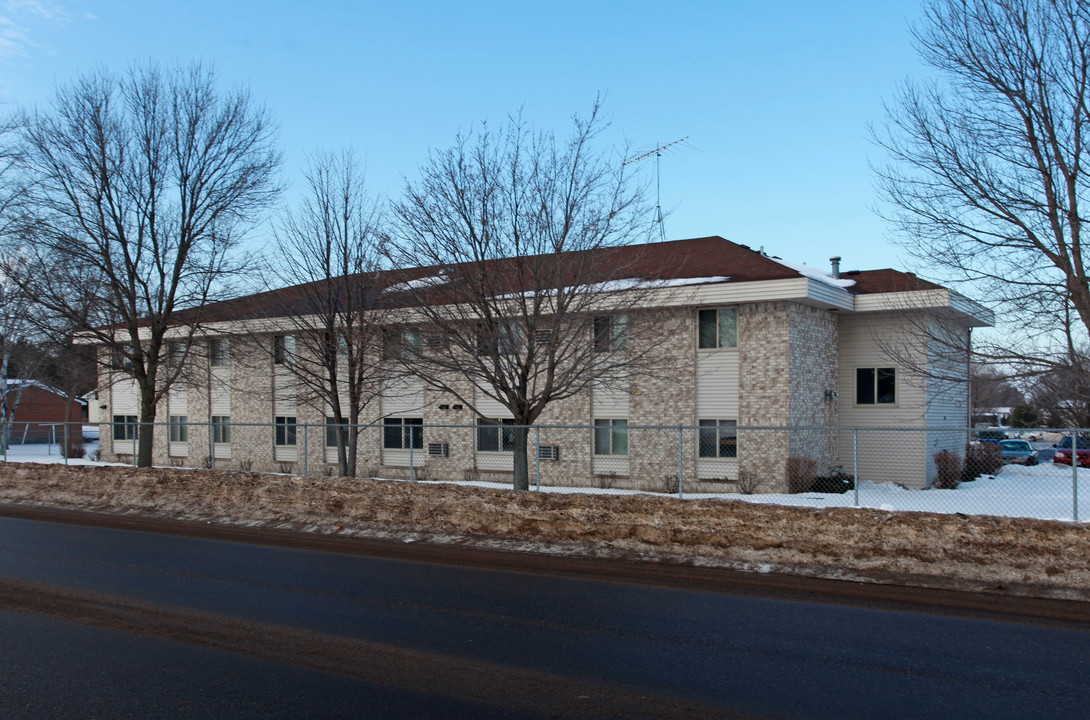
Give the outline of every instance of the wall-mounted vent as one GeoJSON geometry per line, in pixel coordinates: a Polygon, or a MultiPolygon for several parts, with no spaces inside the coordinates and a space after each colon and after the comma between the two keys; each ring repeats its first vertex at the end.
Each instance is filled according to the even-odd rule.
{"type": "Polygon", "coordinates": [[[438,457],[448,457],[448,443],[428,443],[428,455],[438,457]]]}
{"type": "Polygon", "coordinates": [[[559,447],[554,445],[543,445],[538,448],[539,459],[544,460],[550,460],[554,461],[559,459],[559,447]]]}

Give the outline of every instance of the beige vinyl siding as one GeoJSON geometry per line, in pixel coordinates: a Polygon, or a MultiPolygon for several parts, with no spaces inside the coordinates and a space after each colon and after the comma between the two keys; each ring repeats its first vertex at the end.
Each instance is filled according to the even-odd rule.
{"type": "Polygon", "coordinates": [[[381,416],[388,416],[405,415],[415,417],[421,417],[423,413],[424,401],[424,386],[422,381],[410,379],[389,382],[382,392],[381,397],[381,416]]]}
{"type": "MultiPolygon", "coordinates": [[[[607,387],[595,384],[592,388],[591,394],[592,398],[592,414],[596,417],[627,417],[629,413],[629,393],[619,385],[607,387]]],[[[627,388],[627,383],[622,384],[627,388]]]]}
{"type": "Polygon", "coordinates": [[[279,365],[275,365],[273,373],[273,416],[295,416],[297,412],[297,384],[296,379],[290,370],[279,365]]]}
{"type": "MultiPolygon", "coordinates": [[[[926,420],[925,383],[923,376],[904,365],[902,359],[890,356],[892,348],[903,354],[915,343],[918,348],[920,330],[902,317],[878,314],[840,316],[839,327],[839,422],[841,426],[872,428],[923,428],[926,420]],[[856,404],[856,369],[871,367],[896,367],[896,403],[892,406],[856,404]]],[[[922,432],[904,432],[867,430],[859,432],[859,478],[864,481],[901,483],[907,487],[922,488],[927,484],[926,440],[922,432]]],[[[844,432],[840,434],[839,451],[840,464],[847,469],[853,466],[852,433],[844,432]]],[[[922,349],[906,357],[917,369],[925,364],[922,349]]]]}
{"type": "Polygon", "coordinates": [[[139,392],[135,380],[130,378],[121,378],[110,387],[111,397],[111,412],[115,415],[139,415],[139,392]]]}
{"type": "Polygon", "coordinates": [[[954,352],[952,348],[968,343],[968,328],[961,326],[951,326],[934,319],[930,323],[928,346],[928,376],[926,384],[927,404],[927,424],[929,428],[958,428],[962,430],[931,430],[927,436],[928,479],[932,482],[936,474],[934,455],[943,449],[963,457],[968,439],[967,429],[970,424],[967,414],[968,402],[968,359],[965,352],[954,352]]]}
{"type": "Polygon", "coordinates": [[[210,416],[231,416],[230,367],[212,367],[211,371],[210,384],[210,416]]]}
{"type": "MultiPolygon", "coordinates": [[[[696,389],[696,422],[702,419],[715,420],[737,420],[739,412],[739,354],[736,348],[722,348],[713,350],[701,350],[697,352],[696,389]]],[[[718,458],[700,457],[697,452],[696,473],[699,479],[737,478],[738,458],[718,458]]]]}

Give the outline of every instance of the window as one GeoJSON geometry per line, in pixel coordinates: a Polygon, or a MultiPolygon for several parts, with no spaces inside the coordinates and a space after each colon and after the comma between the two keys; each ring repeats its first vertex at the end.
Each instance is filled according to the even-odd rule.
{"type": "Polygon", "coordinates": [[[339,443],[344,445],[348,445],[348,426],[347,422],[337,423],[335,418],[327,416],[325,419],[325,447],[338,447],[339,443]]]}
{"type": "Polygon", "coordinates": [[[737,422],[733,420],[699,420],[699,456],[709,458],[737,458],[737,422]]]}
{"type": "Polygon", "coordinates": [[[498,355],[510,355],[517,354],[522,345],[523,331],[520,325],[513,323],[498,323],[491,325],[480,325],[477,329],[477,354],[483,356],[492,355],[494,346],[498,355]]]}
{"type": "Polygon", "coordinates": [[[594,318],[594,348],[596,352],[614,352],[624,350],[626,345],[628,321],[627,315],[611,315],[607,316],[598,316],[594,318]]]}
{"type": "Polygon", "coordinates": [[[210,361],[211,367],[224,367],[229,365],[229,341],[225,338],[215,338],[210,340],[209,345],[210,361]]]}
{"type": "Polygon", "coordinates": [[[280,446],[296,446],[296,417],[292,416],[275,416],[275,445],[280,446]]]}
{"type": "Polygon", "coordinates": [[[702,349],[733,347],[737,347],[737,310],[732,308],[724,308],[722,309],[703,309],[698,312],[698,347],[702,349]]]}
{"type": "Polygon", "coordinates": [[[594,424],[594,454],[599,455],[628,455],[628,430],[627,419],[595,419],[594,424]]]}
{"type": "Polygon", "coordinates": [[[385,330],[384,335],[384,355],[387,359],[402,358],[409,358],[419,354],[422,348],[422,338],[419,332],[406,329],[399,329],[395,330],[385,330]]]}
{"type": "Polygon", "coordinates": [[[422,418],[385,418],[383,429],[383,447],[387,449],[423,449],[422,418]]]}
{"type": "Polygon", "coordinates": [[[230,416],[211,416],[211,423],[213,438],[213,443],[218,444],[227,444],[231,442],[230,421],[230,416]]]}
{"type": "Polygon", "coordinates": [[[188,442],[188,437],[187,416],[180,416],[174,415],[169,417],[169,438],[170,442],[188,442]]]}
{"type": "Polygon", "coordinates": [[[514,448],[514,432],[512,427],[514,419],[502,419],[502,420],[479,418],[477,422],[477,450],[484,452],[512,452],[514,448]]]}
{"type": "Polygon", "coordinates": [[[896,404],[896,368],[856,368],[856,403],[860,405],[889,404],[896,404]]]}
{"type": "Polygon", "coordinates": [[[137,416],[119,415],[113,415],[113,440],[131,440],[136,438],[137,416]]]}
{"type": "Polygon", "coordinates": [[[275,335],[273,339],[274,345],[274,364],[292,364],[295,354],[295,337],[291,335],[275,335]]]}
{"type": "Polygon", "coordinates": [[[132,370],[134,367],[132,346],[126,345],[117,349],[113,352],[111,365],[113,370],[132,370]]]}
{"type": "Polygon", "coordinates": [[[167,363],[169,368],[176,368],[180,367],[187,350],[187,343],[179,341],[171,341],[167,343],[167,363]]]}

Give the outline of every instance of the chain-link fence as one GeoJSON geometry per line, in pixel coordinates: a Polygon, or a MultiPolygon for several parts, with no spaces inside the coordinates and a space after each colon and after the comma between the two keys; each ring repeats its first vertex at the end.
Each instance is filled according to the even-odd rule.
{"type": "MultiPolygon", "coordinates": [[[[622,419],[604,419],[589,425],[537,425],[526,428],[525,477],[532,491],[582,493],[657,493],[689,498],[722,498],[816,507],[866,507],[902,511],[956,512],[1084,521],[1090,518],[1090,486],[1090,453],[1090,431],[977,429],[942,427],[740,427],[731,421],[709,420],[694,426],[634,425],[622,419]]],[[[520,464],[519,429],[504,421],[481,421],[473,425],[425,425],[420,418],[401,417],[359,426],[296,423],[295,418],[278,418],[272,423],[238,423],[222,417],[205,424],[179,419],[151,425],[153,465],[323,476],[342,475],[417,482],[454,482],[510,489],[520,464]]],[[[5,460],[137,463],[141,428],[134,418],[122,417],[103,424],[13,423],[4,437],[5,460]]]]}

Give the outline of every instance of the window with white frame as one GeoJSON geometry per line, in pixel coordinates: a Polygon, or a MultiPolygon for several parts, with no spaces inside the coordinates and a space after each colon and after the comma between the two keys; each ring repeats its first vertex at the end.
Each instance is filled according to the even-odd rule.
{"type": "Polygon", "coordinates": [[[230,416],[211,416],[211,425],[214,444],[229,444],[231,440],[230,416]]]}
{"type": "Polygon", "coordinates": [[[274,364],[291,364],[294,360],[296,348],[295,336],[291,335],[274,335],[273,340],[274,364]]]}
{"type": "Polygon", "coordinates": [[[737,420],[700,419],[699,424],[699,456],[703,458],[737,458],[737,420]]]}
{"type": "Polygon", "coordinates": [[[188,431],[187,416],[171,415],[169,418],[169,436],[170,442],[183,443],[188,441],[188,431]]]}
{"type": "Polygon", "coordinates": [[[420,353],[423,343],[421,334],[417,331],[409,329],[389,329],[384,331],[384,357],[389,359],[400,358],[410,358],[420,353]]]}
{"type": "Polygon", "coordinates": [[[626,346],[628,325],[628,315],[619,314],[615,315],[598,316],[594,317],[594,348],[596,352],[615,352],[624,350],[626,346]]]}
{"type": "Polygon", "coordinates": [[[626,419],[594,419],[594,454],[599,455],[628,455],[628,423],[626,419]]]}
{"type": "Polygon", "coordinates": [[[896,369],[891,367],[856,368],[856,405],[891,405],[896,404],[896,369]]]}
{"type": "Polygon", "coordinates": [[[383,419],[383,447],[387,449],[423,449],[423,418],[392,418],[388,417],[383,419]]]}
{"type": "Polygon", "coordinates": [[[226,338],[214,338],[209,341],[209,347],[210,365],[213,367],[225,367],[229,365],[229,340],[226,338]]]}
{"type": "Polygon", "coordinates": [[[340,444],[347,445],[348,441],[348,422],[337,423],[334,417],[326,416],[325,421],[325,447],[338,447],[340,444]]]}
{"type": "Polygon", "coordinates": [[[295,446],[297,436],[296,417],[292,416],[276,416],[274,425],[275,445],[280,446],[295,446]]]}
{"type": "Polygon", "coordinates": [[[113,440],[131,440],[136,438],[137,416],[127,415],[113,415],[113,440]]]}
{"type": "Polygon", "coordinates": [[[477,329],[477,354],[481,356],[489,356],[493,354],[493,347],[498,355],[513,355],[518,353],[523,344],[523,329],[521,325],[511,322],[503,322],[486,325],[479,325],[477,329]]]}
{"type": "Polygon", "coordinates": [[[169,341],[167,344],[167,365],[171,368],[176,368],[180,367],[187,352],[187,343],[180,341],[169,341]]]}
{"type": "Polygon", "coordinates": [[[733,308],[719,308],[717,309],[702,309],[698,311],[698,345],[699,349],[732,348],[737,346],[737,310],[733,308]]]}
{"type": "Polygon", "coordinates": [[[513,419],[500,419],[478,418],[477,425],[477,450],[483,452],[514,452],[514,440],[513,419]]]}

